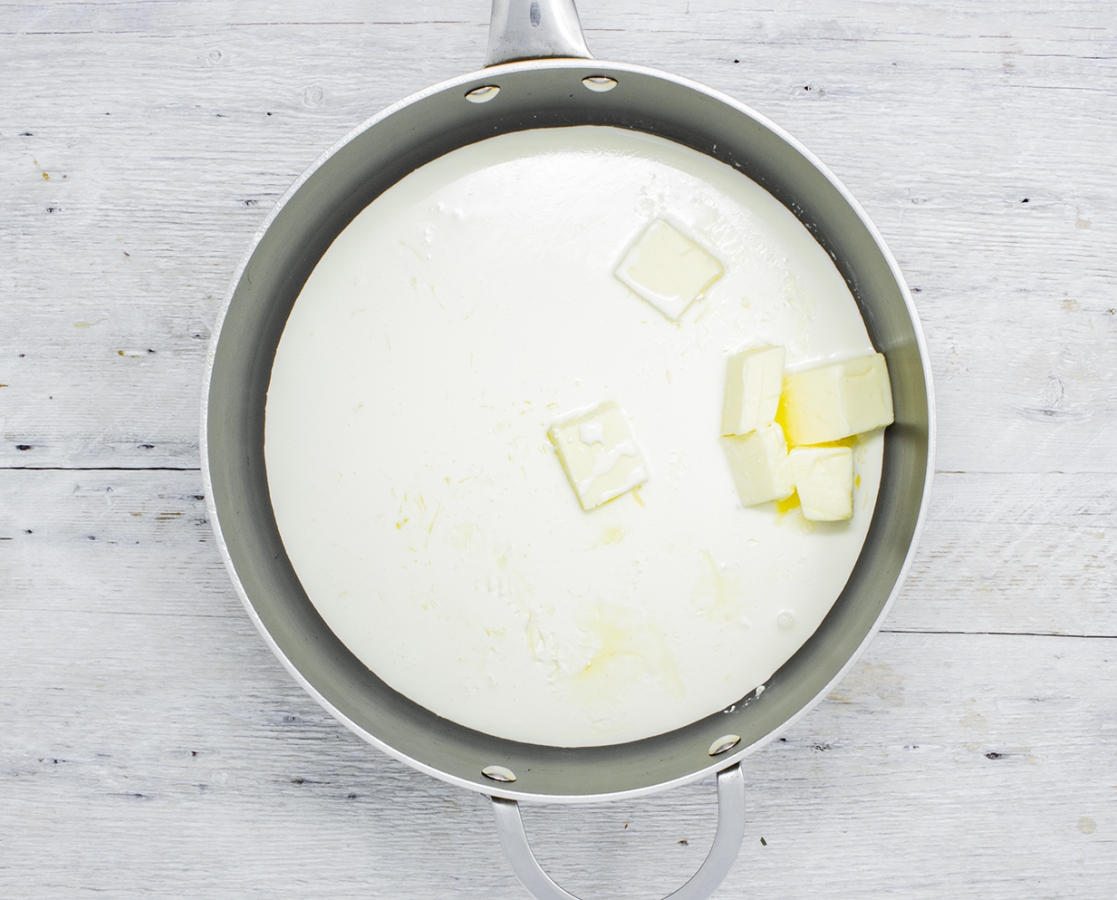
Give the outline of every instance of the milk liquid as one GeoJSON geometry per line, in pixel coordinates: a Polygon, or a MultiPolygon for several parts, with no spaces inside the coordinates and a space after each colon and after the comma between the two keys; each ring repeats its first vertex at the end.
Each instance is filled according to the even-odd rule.
{"type": "Polygon", "coordinates": [[[769,678],[812,634],[845,585],[867,533],[880,479],[883,433],[859,436],[854,449],[856,483],[852,521],[813,524],[774,503],[742,508],[719,441],[727,357],[744,346],[784,345],[789,371],[874,352],[857,306],[827,254],[787,209],[748,178],[709,157],[659,138],[614,128],[578,127],[507,134],[457,150],[408,175],[359,214],[323,256],[297,300],[277,351],[266,407],[266,462],[272,503],[286,550],[311,601],[338,637],[386,683],[440,716],[493,735],[538,744],[580,746],[619,743],[670,731],[733,704],[769,678]],[[551,424],[572,411],[610,400],[622,408],[650,469],[648,483],[588,512],[582,510],[546,434],[551,424]],[[718,258],[725,274],[674,323],[612,276],[628,247],[655,218],[664,218],[718,258]]]}

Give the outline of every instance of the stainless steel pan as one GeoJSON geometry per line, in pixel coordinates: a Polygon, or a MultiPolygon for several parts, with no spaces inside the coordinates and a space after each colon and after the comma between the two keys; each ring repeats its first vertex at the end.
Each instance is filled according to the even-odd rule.
{"type": "Polygon", "coordinates": [[[852,196],[814,156],[780,128],[731,98],[684,79],[642,67],[590,59],[571,0],[494,0],[488,67],[429,88],[394,105],[361,125],[308,169],[275,207],[241,263],[218,324],[207,367],[202,418],[203,467],[212,522],[235,587],[264,638],[295,679],[344,725],[388,754],[445,781],[492,796],[501,840],[518,876],[538,897],[568,897],[536,865],[519,822],[518,801],[578,802],[637,796],[719,773],[719,829],[712,852],[698,874],[675,897],[706,897],[720,883],[736,856],[744,826],[744,793],[738,763],[744,756],[776,737],[820,700],[859,656],[885,617],[910,564],[929,498],[934,438],[932,391],[926,350],[912,301],[894,259],[852,196]],[[568,749],[517,743],[470,730],[434,715],[388,687],[334,636],[309,601],[284,551],[270,505],[263,453],[265,397],[276,347],[293,304],[313,267],[342,229],[379,194],[411,171],[454,149],[504,132],[589,124],[640,130],[681,143],[732,166],[762,185],[791,210],[832,257],[858,302],[873,343],[888,358],[896,421],[887,431],[879,499],[863,550],[840,597],[816,633],[765,685],[728,709],[664,735],[622,745],[568,749]]]}

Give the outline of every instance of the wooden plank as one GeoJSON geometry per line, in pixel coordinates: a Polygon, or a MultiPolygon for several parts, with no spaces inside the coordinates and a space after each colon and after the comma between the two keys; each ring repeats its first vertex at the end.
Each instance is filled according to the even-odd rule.
{"type": "MultiPolygon", "coordinates": [[[[230,277],[267,209],[315,157],[362,119],[403,95],[466,67],[454,60],[415,64],[413,51],[421,39],[469,48],[470,38],[459,26],[416,22],[389,27],[370,24],[363,38],[377,37],[376,67],[342,37],[360,38],[349,25],[228,25],[229,6],[167,3],[167,18],[151,16],[148,6],[58,5],[9,12],[21,31],[0,38],[0,66],[14,98],[0,118],[5,204],[0,274],[6,309],[0,377],[4,392],[2,461],[6,465],[197,466],[198,403],[206,343],[230,277]],[[51,92],[36,90],[40,59],[51,59],[51,92]],[[303,61],[292,67],[292,51],[303,61]]],[[[258,3],[245,20],[267,22],[267,8],[258,3]]]]}
{"type": "MultiPolygon", "coordinates": [[[[243,622],[193,615],[120,614],[105,628],[103,613],[0,612],[4,632],[15,635],[0,666],[5,817],[19,828],[7,828],[0,880],[8,897],[58,896],[99,889],[117,896],[334,896],[359,891],[370,896],[522,896],[499,854],[484,800],[403,768],[344,731],[295,687],[243,622]]],[[[1113,663],[1114,641],[1061,638],[885,634],[831,698],[786,736],[748,761],[749,823],[744,851],[723,892],[839,896],[988,897],[1055,896],[1070,885],[1077,897],[1104,898],[1117,875],[1112,836],[1117,823],[1112,767],[1117,741],[1113,680],[1090,676],[1113,663]]],[[[562,883],[589,896],[651,896],[681,882],[698,863],[714,831],[713,786],[707,782],[648,799],[586,808],[527,809],[526,821],[544,863],[562,883]]]]}
{"type": "MultiPolygon", "coordinates": [[[[1117,637],[1117,607],[1114,603],[1114,573],[1117,568],[1117,480],[1113,476],[939,475],[930,516],[911,574],[885,628],[896,631],[1043,634],[1117,637]]],[[[151,611],[154,597],[164,597],[160,614],[205,608],[205,615],[241,616],[228,577],[218,557],[206,515],[201,478],[198,472],[0,470],[0,609],[98,613],[151,611]]]]}
{"type": "MultiPolygon", "coordinates": [[[[498,853],[483,799],[442,785],[374,752],[318,709],[272,657],[242,612],[210,543],[196,472],[8,472],[0,472],[0,580],[0,721],[5,722],[0,766],[12,829],[0,867],[5,896],[35,897],[99,888],[123,897],[188,893],[323,896],[362,889],[374,896],[465,895],[520,896],[498,853]]],[[[845,897],[854,871],[858,895],[1018,897],[1023,885],[1052,892],[1068,877],[1080,896],[1101,898],[1116,873],[1110,846],[1117,818],[1110,772],[1117,729],[1112,680],[1095,676],[1113,660],[1114,638],[894,632],[886,632],[829,699],[782,740],[749,760],[749,839],[726,890],[771,895],[788,883],[803,891],[845,897]]],[[[647,896],[682,882],[713,835],[712,784],[700,784],[644,800],[584,809],[528,809],[525,818],[544,862],[568,885],[591,896],[647,896]]],[[[1039,517],[1065,553],[1081,540],[1076,525],[1113,529],[1112,483],[1087,502],[1069,499],[1072,479],[1003,477],[995,509],[970,502],[989,476],[942,476],[930,530],[1004,527],[1002,545],[1013,546],[1012,530],[1039,517]]],[[[998,532],[957,539],[952,560],[930,557],[923,580],[918,567],[890,627],[974,627],[972,611],[963,611],[947,574],[982,565],[998,532]]],[[[1078,592],[1063,589],[1063,571],[1038,569],[1032,595],[1017,583],[1018,607],[1039,610],[1053,592],[1064,602],[1045,606],[1057,629],[1078,592]]],[[[1007,629],[1023,624],[1018,611],[985,604],[982,624],[1007,629]]],[[[1100,596],[1110,589],[1111,558],[1093,588],[1100,596]]]]}
{"type": "Polygon", "coordinates": [[[937,476],[929,519],[908,582],[885,628],[900,630],[941,630],[1117,636],[1117,618],[1113,613],[1114,590],[1117,480],[1111,475],[1012,475],[944,474],[937,476]]]}
{"type": "Polygon", "coordinates": [[[205,507],[201,478],[198,472],[97,471],[93,472],[0,470],[0,607],[66,614],[77,609],[111,615],[123,612],[162,614],[184,613],[206,601],[205,615],[241,616],[241,610],[214,545],[205,507]],[[152,597],[163,597],[163,608],[153,610],[152,597]]]}
{"type": "MultiPolygon", "coordinates": [[[[374,21],[363,3],[333,4],[305,25],[263,4],[237,5],[164,3],[157,18],[143,5],[12,6],[0,45],[13,100],[0,115],[5,203],[0,278],[7,300],[0,373],[4,401],[0,464],[12,466],[197,466],[196,419],[205,344],[231,273],[265,211],[317,154],[370,112],[434,80],[473,68],[480,61],[484,16],[467,3],[449,4],[440,24],[418,17],[404,5],[380,4],[374,21]],[[50,92],[34,89],[41,58],[52,59],[50,92]],[[441,49],[432,59],[414,52],[433,43],[441,49]]],[[[633,31],[631,7],[582,10],[598,52],[672,68],[746,99],[819,149],[879,223],[912,282],[931,346],[942,424],[938,465],[948,471],[1114,471],[1109,448],[1117,434],[1117,402],[1111,392],[1117,320],[1109,290],[1117,173],[1104,163],[1117,129],[1099,98],[1117,93],[1102,3],[1019,15],[1020,34],[1006,34],[992,11],[959,6],[950,15],[862,2],[838,17],[814,4],[798,4],[790,17],[724,5],[693,11],[667,6],[650,27],[633,31]]]]}

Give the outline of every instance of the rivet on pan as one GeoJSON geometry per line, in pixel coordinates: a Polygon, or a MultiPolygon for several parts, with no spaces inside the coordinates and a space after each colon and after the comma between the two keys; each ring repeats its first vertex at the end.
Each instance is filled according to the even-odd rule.
{"type": "Polygon", "coordinates": [[[494,781],[508,783],[516,781],[516,776],[512,771],[505,767],[498,765],[491,765],[486,767],[482,770],[482,774],[486,777],[494,781]]]}
{"type": "Polygon", "coordinates": [[[708,751],[708,755],[715,756],[722,754],[726,752],[738,744],[741,740],[740,736],[734,734],[730,734],[721,737],[714,741],[708,751]]]}
{"type": "Polygon", "coordinates": [[[496,85],[487,85],[470,90],[465,94],[465,98],[472,103],[485,103],[493,99],[500,92],[500,87],[496,85]]]}
{"type": "Polygon", "coordinates": [[[582,79],[582,83],[590,90],[596,92],[606,92],[611,90],[616,87],[618,83],[615,79],[605,76],[590,76],[582,79]]]}

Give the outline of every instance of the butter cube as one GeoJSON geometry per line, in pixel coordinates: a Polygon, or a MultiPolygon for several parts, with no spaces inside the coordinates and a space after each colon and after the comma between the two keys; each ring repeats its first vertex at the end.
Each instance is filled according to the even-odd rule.
{"type": "Polygon", "coordinates": [[[614,273],[617,278],[671,320],[676,320],[690,304],[724,273],[719,261],[664,220],[658,218],[646,230],[628,252],[614,273]]]}
{"type": "Polygon", "coordinates": [[[838,521],[853,518],[853,453],[849,447],[802,447],[791,449],[789,456],[791,471],[802,508],[803,517],[812,521],[838,521]]]}
{"type": "Polygon", "coordinates": [[[721,437],[722,443],[741,502],[746,507],[769,501],[785,499],[791,495],[794,489],[787,447],[780,424],[773,423],[745,435],[721,437]]]}
{"type": "Polygon", "coordinates": [[[741,435],[768,425],[774,421],[782,388],[785,352],[783,347],[776,346],[747,350],[733,355],[729,359],[723,412],[722,435],[741,435]]]}
{"type": "Polygon", "coordinates": [[[789,442],[794,446],[834,441],[891,424],[894,418],[890,385],[885,357],[879,353],[787,375],[784,382],[783,417],[789,442]]]}
{"type": "Polygon", "coordinates": [[[547,432],[583,509],[589,511],[647,481],[648,469],[630,431],[627,419],[614,402],[607,401],[588,411],[554,423],[547,432]]]}

